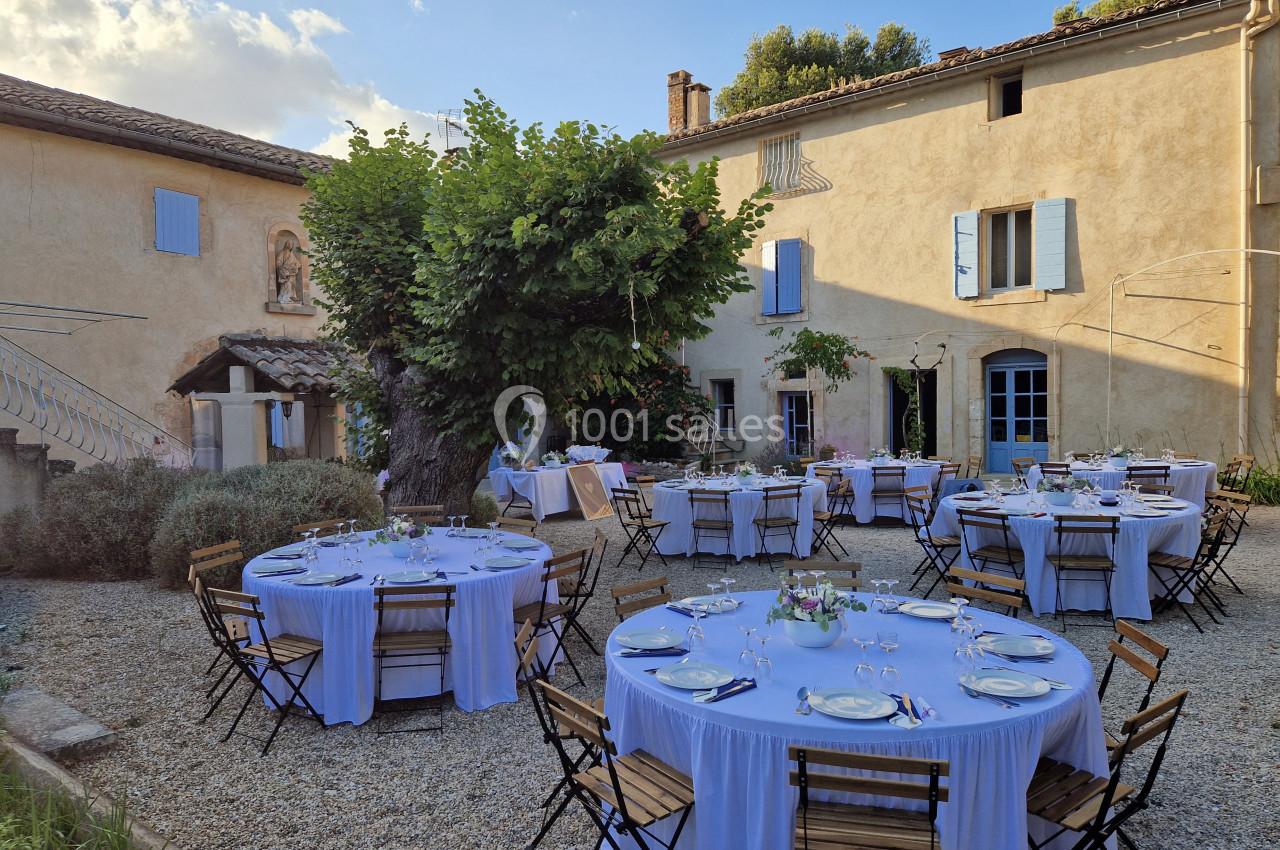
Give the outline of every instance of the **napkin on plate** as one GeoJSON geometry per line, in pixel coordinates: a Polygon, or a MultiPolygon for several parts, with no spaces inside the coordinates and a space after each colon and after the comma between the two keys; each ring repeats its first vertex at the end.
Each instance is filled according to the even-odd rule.
{"type": "Polygon", "coordinates": [[[618,655],[625,658],[648,657],[677,656],[685,655],[690,651],[681,647],[670,647],[672,648],[654,649],[632,649],[624,650],[618,655]]]}
{"type": "Polygon", "coordinates": [[[266,559],[291,560],[299,559],[305,556],[301,553],[282,553],[278,554],[271,554],[263,556],[266,559]]]}
{"type": "Polygon", "coordinates": [[[704,703],[716,702],[748,691],[756,687],[756,681],[752,679],[736,679],[717,688],[695,694],[694,701],[704,703]]]}
{"type": "Polygon", "coordinates": [[[362,575],[358,573],[354,573],[342,577],[332,582],[328,586],[334,587],[342,585],[362,579],[362,575]]]}

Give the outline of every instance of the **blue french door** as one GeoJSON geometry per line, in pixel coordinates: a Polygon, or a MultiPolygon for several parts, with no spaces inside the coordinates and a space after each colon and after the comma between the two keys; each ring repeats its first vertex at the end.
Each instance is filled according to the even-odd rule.
{"type": "Polygon", "coordinates": [[[812,427],[807,392],[787,392],[781,394],[787,454],[792,458],[812,456],[812,427]]]}
{"type": "Polygon", "coordinates": [[[1048,460],[1047,409],[1047,367],[1044,363],[1014,364],[999,363],[986,366],[987,410],[987,470],[996,473],[1012,473],[1012,461],[1014,457],[1033,457],[1039,461],[1048,460]]]}

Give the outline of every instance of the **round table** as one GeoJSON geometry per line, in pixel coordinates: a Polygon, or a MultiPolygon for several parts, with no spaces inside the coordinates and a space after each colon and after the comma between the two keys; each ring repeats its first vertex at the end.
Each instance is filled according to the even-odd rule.
{"type": "MultiPolygon", "coordinates": [[[[1206,494],[1217,488],[1217,465],[1208,461],[1174,462],[1167,463],[1153,460],[1136,466],[1169,466],[1169,483],[1174,489],[1173,496],[1193,503],[1203,510],[1206,494]]],[[[1107,462],[1100,468],[1092,468],[1079,460],[1071,464],[1071,476],[1091,481],[1105,489],[1119,489],[1128,476],[1128,467],[1118,468],[1107,462]]],[[[1037,465],[1030,469],[1027,475],[1028,487],[1034,489],[1043,476],[1041,468],[1037,465]]]]}
{"type": "MultiPolygon", "coordinates": [[[[372,533],[365,532],[353,549],[363,561],[360,580],[337,586],[304,586],[290,583],[295,576],[273,577],[255,575],[254,569],[264,565],[306,565],[302,562],[255,557],[243,568],[243,591],[259,596],[270,635],[288,633],[323,641],[323,652],[303,691],[328,724],[347,722],[359,725],[370,718],[373,708],[375,669],[372,647],[376,626],[372,581],[377,574],[387,575],[406,570],[406,560],[392,556],[386,545],[368,543],[372,533]]],[[[443,529],[434,529],[426,540],[440,553],[432,566],[449,574],[437,584],[453,583],[457,588],[449,625],[452,648],[448,657],[445,683],[460,710],[471,711],[517,700],[512,611],[518,606],[540,600],[542,592],[541,567],[552,551],[545,545],[519,553],[495,550],[494,554],[516,554],[533,558],[528,566],[506,571],[472,571],[480,537],[447,537],[443,529]]],[[[438,674],[433,668],[386,670],[383,682],[383,697],[391,699],[433,695],[439,692],[438,674]]],[[[443,613],[434,611],[395,612],[397,619],[387,618],[394,631],[442,628],[443,613]]],[[[342,567],[343,547],[321,547],[312,572],[350,573],[342,567]]],[[[505,533],[504,540],[521,536],[505,533]]]]}
{"type": "MultiPolygon", "coordinates": [[[[643,749],[692,777],[696,800],[681,848],[758,848],[764,850],[791,847],[798,793],[788,784],[788,744],[801,744],[892,756],[945,759],[950,762],[950,802],[941,807],[938,824],[942,847],[958,850],[1021,850],[1027,845],[1026,789],[1040,756],[1049,756],[1105,776],[1107,766],[1101,717],[1090,665],[1080,652],[1061,636],[1003,616],[974,611],[987,630],[1042,635],[1057,645],[1053,663],[1014,665],[1070,685],[1007,710],[986,700],[968,698],[956,683],[951,660],[953,646],[948,623],[872,611],[848,613],[849,630],[828,649],[799,648],[785,637],[781,624],[764,625],[774,592],[736,593],[744,604],[735,612],[705,617],[706,647],[692,654],[733,670],[744,641],[737,625],[768,629],[773,636],[766,649],[776,671],[772,682],[713,704],[693,703],[690,692],[667,687],[646,671],[679,658],[620,658],[617,634],[663,625],[684,630],[690,620],[666,608],[649,609],[618,626],[608,642],[606,705],[619,753],[643,749]],[[795,714],[797,688],[852,687],[858,653],[849,636],[874,637],[880,629],[896,630],[901,648],[890,656],[873,647],[867,656],[879,668],[890,658],[902,675],[897,691],[924,698],[939,714],[911,730],[880,721],[838,720],[815,711],[806,716],[795,714]]],[[[875,805],[903,804],[879,798],[875,805]]],[[[869,595],[857,594],[869,606],[869,595]]]]}
{"type": "MultiPolygon", "coordinates": [[[[524,498],[531,504],[531,513],[538,522],[542,522],[547,515],[565,512],[575,507],[576,501],[570,487],[567,470],[573,464],[556,467],[539,466],[529,470],[498,467],[491,470],[489,475],[496,499],[500,502],[512,499],[514,493],[524,498]]],[[[596,463],[595,467],[600,476],[606,496],[612,501],[612,488],[628,487],[623,465],[616,463],[596,463]]]]}
{"type": "MultiPolygon", "coordinates": [[[[1054,537],[1054,516],[1076,514],[1120,516],[1114,552],[1109,552],[1103,535],[1078,535],[1068,539],[1071,545],[1068,554],[1111,554],[1116,568],[1111,580],[1111,606],[1115,618],[1151,620],[1151,598],[1164,592],[1158,580],[1148,573],[1148,555],[1155,550],[1191,558],[1195,553],[1200,539],[1200,509],[1194,503],[1178,500],[1179,510],[1154,518],[1124,516],[1118,507],[1075,508],[1046,505],[1035,510],[1043,516],[1009,515],[1010,545],[1019,545],[1024,555],[1023,574],[1031,607],[1035,615],[1056,613],[1056,577],[1047,555],[1056,544],[1054,537]]],[[[1067,610],[1106,610],[1105,586],[1101,581],[1065,581],[1062,589],[1064,605],[1067,610]]],[[[929,529],[934,536],[960,536],[957,508],[987,504],[953,496],[942,500],[929,529]]],[[[998,531],[970,530],[968,544],[974,548],[990,544],[1003,545],[998,531]]],[[[1032,495],[1006,495],[1003,509],[1027,510],[1032,495]]],[[[973,566],[965,554],[960,561],[967,566],[973,566]]],[[[1192,601],[1187,593],[1183,601],[1192,601]]]]}
{"type": "Polygon", "coordinates": [[[854,499],[852,504],[853,514],[858,523],[871,523],[879,515],[892,516],[907,521],[904,500],[873,499],[874,476],[873,470],[877,468],[905,467],[903,487],[927,486],[932,494],[937,482],[942,462],[924,461],[910,464],[894,460],[886,463],[874,465],[866,461],[855,461],[851,463],[831,461],[819,462],[808,465],[806,475],[810,478],[816,478],[816,469],[830,469],[839,470],[842,477],[851,480],[854,499]]]}
{"type": "MultiPolygon", "coordinates": [[[[697,485],[677,480],[662,482],[652,488],[652,514],[655,519],[669,522],[657,539],[657,549],[664,555],[694,555],[691,507],[688,490],[693,489],[728,491],[733,525],[728,551],[738,560],[757,555],[760,550],[760,539],[753,520],[764,514],[764,488],[800,484],[802,488],[796,536],[796,553],[801,557],[808,557],[811,553],[813,534],[813,514],[827,509],[826,488],[821,482],[797,478],[781,479],[766,478],[752,485],[740,484],[734,479],[708,480],[697,485]]],[[[701,551],[710,554],[726,554],[725,537],[704,535],[699,542],[701,551]]],[[[775,534],[765,538],[770,553],[791,553],[791,539],[789,535],[775,534]]],[[[700,516],[718,519],[725,517],[711,517],[711,506],[701,506],[700,516]]],[[[771,516],[780,515],[776,503],[771,509],[771,516]]]]}

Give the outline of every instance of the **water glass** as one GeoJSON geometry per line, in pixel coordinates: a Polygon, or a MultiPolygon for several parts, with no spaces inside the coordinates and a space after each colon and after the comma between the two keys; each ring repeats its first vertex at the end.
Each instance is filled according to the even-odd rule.
{"type": "Polygon", "coordinates": [[[736,676],[740,679],[752,678],[755,675],[758,659],[756,654],[750,643],[746,648],[741,651],[738,657],[738,662],[736,676]]]}
{"type": "Polygon", "coordinates": [[[687,647],[691,653],[704,647],[706,642],[705,633],[700,622],[707,613],[705,606],[695,605],[692,609],[693,622],[688,628],[686,634],[687,647]]]}
{"type": "Polygon", "coordinates": [[[896,579],[885,579],[885,585],[886,589],[884,609],[886,613],[896,612],[898,608],[898,602],[893,594],[894,588],[899,581],[896,579]]]}
{"type": "Polygon", "coordinates": [[[871,663],[865,661],[861,661],[855,666],[854,676],[857,686],[870,689],[874,685],[876,673],[875,668],[871,663]]]}
{"type": "Polygon", "coordinates": [[[458,516],[454,515],[450,515],[448,518],[448,527],[446,533],[446,537],[452,537],[456,535],[455,522],[458,516]]]}
{"type": "Polygon", "coordinates": [[[771,661],[765,653],[766,645],[773,636],[765,631],[756,635],[759,646],[756,655],[755,679],[758,685],[770,684],[773,678],[773,666],[771,661]]]}
{"type": "Polygon", "coordinates": [[[706,585],[709,591],[709,598],[707,608],[710,613],[720,613],[725,609],[719,597],[719,593],[721,585],[718,581],[709,583],[706,585]]]}
{"type": "Polygon", "coordinates": [[[882,630],[877,632],[877,643],[880,649],[887,654],[892,654],[899,646],[899,641],[897,631],[882,630]]]}
{"type": "Polygon", "coordinates": [[[886,693],[896,691],[901,679],[899,672],[893,665],[885,665],[881,670],[879,674],[879,681],[880,689],[886,693]]]}
{"type": "Polygon", "coordinates": [[[728,610],[733,610],[736,606],[736,602],[731,595],[731,586],[736,583],[736,579],[726,577],[721,579],[720,583],[724,586],[724,591],[725,603],[728,610]]]}

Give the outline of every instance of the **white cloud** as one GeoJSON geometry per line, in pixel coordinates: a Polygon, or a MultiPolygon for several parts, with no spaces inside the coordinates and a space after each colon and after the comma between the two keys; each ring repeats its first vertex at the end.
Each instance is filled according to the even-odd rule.
{"type": "Polygon", "coordinates": [[[296,8],[281,22],[264,13],[255,14],[224,2],[210,3],[199,0],[0,0],[0,72],[273,141],[289,122],[320,118],[333,124],[333,130],[312,149],[333,155],[345,154],[348,118],[377,136],[386,128],[406,121],[415,135],[436,131],[436,115],[396,105],[382,97],[372,85],[347,83],[318,41],[348,32],[342,22],[317,9],[296,8]]]}
{"type": "Polygon", "coordinates": [[[424,0],[409,0],[410,7],[414,12],[423,13],[427,11],[424,0]]]}

